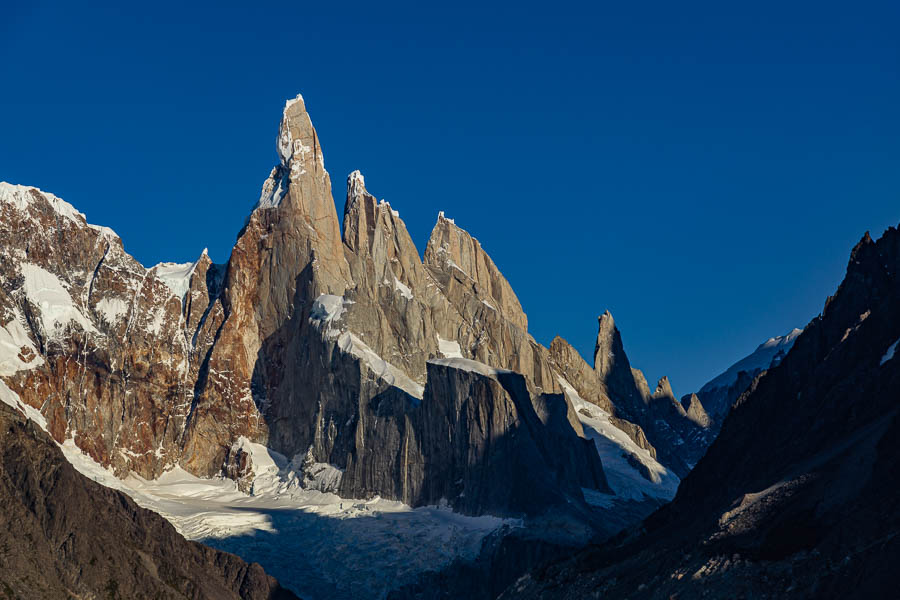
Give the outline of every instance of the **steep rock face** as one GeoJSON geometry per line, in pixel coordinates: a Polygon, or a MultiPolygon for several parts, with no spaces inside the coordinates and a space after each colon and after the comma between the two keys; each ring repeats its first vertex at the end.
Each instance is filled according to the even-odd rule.
{"type": "Polygon", "coordinates": [[[703,406],[697,394],[688,394],[681,398],[681,404],[688,419],[692,421],[699,426],[707,429],[710,425],[710,419],[703,406]]]}
{"type": "Polygon", "coordinates": [[[523,331],[527,331],[527,319],[519,302],[511,287],[477,240],[473,238],[465,231],[456,226],[454,221],[447,218],[441,213],[429,240],[425,253],[425,264],[446,274],[453,270],[458,270],[470,280],[471,290],[483,301],[487,303],[504,318],[523,331]]]}
{"type": "Polygon", "coordinates": [[[630,363],[626,354],[620,333],[610,312],[607,311],[597,319],[599,323],[594,355],[594,368],[600,380],[607,389],[607,393],[615,398],[617,406],[629,420],[636,422],[640,420],[639,415],[643,412],[647,401],[639,391],[630,363]]]}
{"type": "Polygon", "coordinates": [[[90,456],[122,473],[132,470],[150,478],[180,459],[183,428],[190,411],[199,355],[209,342],[200,325],[216,270],[205,254],[194,264],[145,268],[123,251],[121,240],[109,229],[88,225],[83,216],[64,201],[33,188],[0,184],[0,215],[6,231],[0,242],[0,298],[4,344],[19,351],[22,360],[7,362],[0,373],[27,404],[42,411],[57,442],[71,436],[90,456]]]}
{"type": "MultiPolygon", "coordinates": [[[[422,260],[398,212],[369,193],[359,171],[349,175],[343,227],[339,225],[320,143],[301,97],[285,104],[277,140],[279,158],[225,265],[214,265],[205,252],[192,264],[165,263],[146,269],[126,253],[114,232],[91,225],[67,203],[32,188],[3,185],[0,210],[12,233],[0,240],[0,305],[2,312],[0,374],[25,403],[43,413],[57,442],[71,438],[98,463],[153,478],[175,464],[203,477],[223,473],[248,486],[253,467],[237,440],[261,442],[289,457],[330,464],[340,473],[333,490],[347,497],[385,497],[414,503],[436,501],[419,487],[445,456],[421,440],[431,429],[421,405],[432,358],[469,359],[524,375],[526,393],[488,396],[500,404],[518,403],[517,418],[541,452],[541,460],[556,471],[556,485],[577,500],[581,487],[607,492],[597,461],[584,456],[583,416],[574,410],[569,386],[609,414],[606,442],[621,446],[620,432],[655,456],[642,416],[646,402],[637,390],[610,315],[600,327],[622,358],[614,364],[602,357],[599,371],[590,368],[564,341],[547,350],[527,333],[527,318],[511,287],[479,242],[443,215],[439,216],[422,260]],[[549,438],[577,470],[553,461],[546,450],[549,438]],[[539,419],[522,418],[526,396],[539,419]],[[562,427],[545,415],[562,415],[569,427],[562,427]]],[[[458,492],[464,510],[496,505],[458,492]]],[[[432,400],[429,409],[457,401],[453,395],[432,400]]]]}
{"type": "Polygon", "coordinates": [[[255,441],[266,441],[268,433],[256,407],[269,401],[267,391],[280,385],[279,361],[284,360],[282,348],[290,348],[293,338],[286,324],[294,321],[295,313],[309,310],[312,300],[322,293],[342,295],[350,280],[349,267],[344,257],[336,211],[331,194],[330,177],[325,169],[321,147],[302,98],[298,97],[285,105],[277,141],[281,161],[264,184],[262,194],[232,252],[219,301],[221,320],[215,335],[215,343],[204,365],[205,372],[198,382],[192,418],[189,423],[184,462],[193,472],[210,475],[217,471],[234,439],[242,435],[255,441]],[[268,369],[258,369],[259,362],[267,363],[268,369]]]}
{"type": "Polygon", "coordinates": [[[606,547],[594,548],[518,583],[506,592],[507,597],[576,598],[590,592],[611,597],[668,598],[672,596],[829,598],[882,597],[895,588],[893,568],[900,556],[900,495],[894,479],[900,472],[900,406],[897,392],[900,375],[900,230],[891,227],[877,243],[867,235],[853,250],[844,280],[821,314],[809,324],[780,363],[757,376],[732,409],[709,452],[683,482],[674,501],[645,521],[643,530],[606,547]]]}
{"type": "Polygon", "coordinates": [[[0,403],[0,498],[4,507],[0,514],[0,587],[9,598],[79,598],[252,599],[283,599],[296,598],[265,573],[258,564],[249,565],[237,557],[184,539],[163,517],[139,507],[125,495],[93,482],[73,470],[49,436],[4,403],[0,403]]]}
{"type": "MultiPolygon", "coordinates": [[[[520,369],[532,382],[545,384],[527,394],[529,398],[560,389],[552,373],[548,352],[527,335],[525,316],[509,285],[478,243],[448,220],[440,216],[423,264],[400,216],[388,203],[378,201],[366,190],[364,177],[357,171],[349,176],[343,228],[344,255],[353,281],[341,296],[321,293],[309,308],[297,313],[263,343],[261,356],[274,358],[257,362],[263,410],[269,425],[269,444],[288,456],[307,451],[315,461],[332,463],[343,471],[339,490],[343,496],[368,497],[376,494],[416,504],[441,500],[421,491],[422,480],[436,481],[427,471],[452,468],[441,460],[456,460],[438,445],[421,446],[420,438],[430,430],[425,410],[418,409],[427,377],[426,362],[430,357],[475,358],[496,367],[520,369]],[[463,242],[447,245],[449,252],[472,270],[474,277],[456,266],[452,259],[430,263],[428,257],[438,254],[434,242],[447,234],[463,242]]],[[[518,496],[509,496],[510,505],[478,498],[491,492],[480,488],[476,491],[444,490],[443,500],[469,499],[458,506],[462,511],[487,510],[504,514],[522,512],[518,496]]],[[[557,436],[558,452],[568,456],[569,447],[585,449],[578,420],[570,404],[560,397],[572,436],[557,436]]],[[[597,461],[587,459],[582,456],[575,463],[590,473],[586,487],[607,490],[597,461]]],[[[422,401],[430,409],[454,401],[451,396],[422,401]]],[[[580,481],[581,474],[562,468],[562,480],[580,481]]],[[[514,455],[505,453],[502,460],[511,461],[514,455]]],[[[467,443],[481,443],[463,436],[467,443]]]]}
{"type": "Polygon", "coordinates": [[[570,408],[562,395],[538,395],[524,376],[513,372],[496,370],[479,363],[462,359],[442,359],[428,363],[429,374],[422,410],[421,443],[426,464],[421,503],[430,504],[452,497],[456,509],[469,513],[496,513],[510,509],[526,514],[540,513],[548,506],[562,506],[582,498],[581,488],[610,492],[599,458],[589,441],[578,438],[569,418],[570,408]]]}
{"type": "Polygon", "coordinates": [[[614,406],[616,416],[640,428],[641,432],[635,439],[645,436],[655,450],[655,455],[660,462],[682,477],[688,473],[691,467],[702,455],[711,440],[704,428],[688,418],[682,406],[676,401],[668,379],[664,376],[659,382],[656,390],[652,395],[642,372],[631,365],[625,352],[621,335],[611,314],[608,311],[599,317],[599,325],[594,357],[594,370],[602,388],[614,406]]]}
{"type": "Polygon", "coordinates": [[[634,414],[621,409],[609,396],[606,387],[597,371],[591,368],[574,348],[562,338],[558,336],[552,342],[550,348],[550,357],[551,363],[565,382],[573,388],[579,396],[610,414],[610,418],[616,427],[621,430],[640,447],[648,450],[653,458],[657,457],[656,450],[648,440],[641,426],[628,420],[623,416],[634,414]]]}

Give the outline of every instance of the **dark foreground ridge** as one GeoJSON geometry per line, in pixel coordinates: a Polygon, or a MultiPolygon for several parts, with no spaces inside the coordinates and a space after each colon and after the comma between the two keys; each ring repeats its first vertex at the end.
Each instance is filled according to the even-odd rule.
{"type": "Polygon", "coordinates": [[[47,434],[7,405],[0,403],[0,524],[0,596],[11,599],[64,599],[87,598],[120,599],[221,599],[288,600],[297,598],[265,573],[261,565],[248,564],[236,556],[185,540],[163,517],[138,506],[124,494],[93,482],[74,470],[47,434]]]}
{"type": "Polygon", "coordinates": [[[695,598],[811,598],[886,597],[896,595],[895,568],[900,562],[900,440],[900,353],[896,353],[900,340],[900,231],[891,227],[877,243],[866,234],[852,252],[845,279],[820,316],[809,324],[780,364],[759,375],[735,405],[709,451],[682,484],[675,499],[646,520],[639,530],[523,577],[506,591],[503,598],[695,598]]]}

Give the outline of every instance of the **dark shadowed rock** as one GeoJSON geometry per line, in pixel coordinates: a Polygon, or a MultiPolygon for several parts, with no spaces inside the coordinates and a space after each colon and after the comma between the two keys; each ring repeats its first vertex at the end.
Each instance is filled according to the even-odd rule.
{"type": "Polygon", "coordinates": [[[642,527],[612,543],[581,552],[574,558],[538,571],[510,586],[505,598],[580,598],[592,593],[604,597],[655,598],[685,597],[744,598],[857,598],[890,597],[895,593],[894,568],[900,558],[900,490],[895,481],[900,472],[900,347],[900,230],[891,227],[877,243],[866,235],[853,250],[844,280],[823,311],[798,337],[784,359],[756,377],[731,410],[716,441],[680,487],[675,500],[647,519],[642,527]]]}
{"type": "Polygon", "coordinates": [[[0,589],[8,598],[210,599],[283,599],[296,598],[265,573],[258,564],[248,564],[237,557],[184,539],[163,517],[139,507],[124,494],[91,481],[75,471],[47,434],[5,404],[0,403],[0,534],[0,589]]]}

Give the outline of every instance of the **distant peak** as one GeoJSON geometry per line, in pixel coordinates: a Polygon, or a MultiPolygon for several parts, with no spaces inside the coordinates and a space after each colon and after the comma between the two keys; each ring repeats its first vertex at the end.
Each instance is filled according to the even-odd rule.
{"type": "Polygon", "coordinates": [[[455,225],[455,220],[450,218],[446,217],[444,211],[439,211],[438,216],[438,222],[446,221],[450,224],[455,225]]]}

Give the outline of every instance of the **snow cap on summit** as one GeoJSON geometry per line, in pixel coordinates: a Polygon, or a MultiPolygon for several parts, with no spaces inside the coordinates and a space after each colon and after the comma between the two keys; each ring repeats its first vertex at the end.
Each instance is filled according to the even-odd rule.
{"type": "Polygon", "coordinates": [[[349,174],[347,179],[348,185],[348,189],[355,190],[357,186],[361,187],[364,191],[365,187],[365,179],[363,175],[360,170],[355,170],[349,174]]]}
{"type": "Polygon", "coordinates": [[[299,102],[301,106],[301,110],[305,111],[305,104],[303,99],[302,94],[298,94],[295,98],[291,99],[286,99],[283,111],[285,115],[291,107],[299,102]]]}

